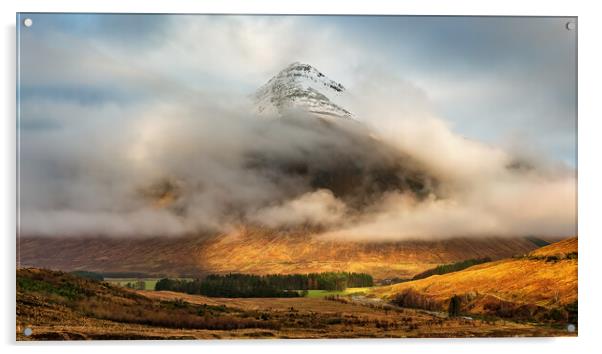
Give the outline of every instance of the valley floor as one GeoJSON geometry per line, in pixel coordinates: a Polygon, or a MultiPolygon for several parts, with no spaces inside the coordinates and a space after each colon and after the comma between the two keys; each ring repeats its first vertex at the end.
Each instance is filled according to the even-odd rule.
{"type": "Polygon", "coordinates": [[[87,279],[67,273],[36,268],[17,268],[17,340],[154,339],[340,338],[473,337],[531,337],[576,336],[578,331],[570,332],[566,329],[569,323],[577,324],[577,238],[571,238],[518,257],[476,265],[460,271],[387,286],[349,289],[338,294],[318,290],[299,298],[219,298],[166,291],[132,290],[106,282],[87,279]],[[453,298],[457,303],[460,316],[448,317],[453,298]],[[25,327],[33,329],[30,336],[24,336],[25,327]]]}
{"type": "Polygon", "coordinates": [[[226,308],[238,318],[252,318],[260,321],[276,323],[276,327],[236,329],[199,329],[173,328],[149,324],[127,318],[102,319],[110,317],[89,311],[75,311],[68,306],[60,303],[49,303],[37,297],[18,296],[17,340],[76,340],[99,339],[237,339],[264,338],[377,338],[432,337],[498,337],[521,336],[561,336],[576,335],[561,329],[525,323],[462,318],[445,318],[436,313],[410,309],[394,309],[366,304],[315,298],[260,298],[239,299],[213,298],[169,292],[139,291],[136,293],[156,304],[183,303],[187,306],[226,308]],[[26,327],[32,328],[33,334],[29,337],[24,336],[23,331],[26,327]]]}

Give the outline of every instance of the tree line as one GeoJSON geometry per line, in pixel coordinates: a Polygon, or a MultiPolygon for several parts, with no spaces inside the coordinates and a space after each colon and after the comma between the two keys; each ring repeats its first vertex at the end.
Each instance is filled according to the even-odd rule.
{"type": "Polygon", "coordinates": [[[471,266],[488,262],[491,262],[491,258],[487,257],[482,258],[470,259],[449,264],[444,264],[415,275],[411,280],[416,280],[425,278],[429,277],[433,275],[440,275],[444,274],[459,271],[471,267],[471,266]]]}
{"type": "Polygon", "coordinates": [[[277,288],[285,290],[318,290],[341,291],[347,288],[362,287],[370,287],[375,284],[371,275],[365,273],[345,272],[323,272],[321,273],[297,274],[284,275],[280,274],[265,275],[264,277],[269,284],[277,288]]]}
{"type": "Polygon", "coordinates": [[[305,296],[308,290],[344,290],[348,287],[366,287],[373,286],[373,278],[369,274],[361,273],[337,272],[325,272],[323,273],[297,274],[283,275],[279,274],[265,275],[257,275],[233,273],[222,275],[214,274],[206,276],[204,279],[186,280],[164,278],[158,281],[155,286],[155,290],[165,290],[216,297],[296,297],[305,296]]]}

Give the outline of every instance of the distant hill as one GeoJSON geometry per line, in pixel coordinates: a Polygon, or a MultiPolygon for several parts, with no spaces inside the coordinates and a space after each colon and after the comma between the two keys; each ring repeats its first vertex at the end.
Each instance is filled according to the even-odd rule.
{"type": "Polygon", "coordinates": [[[536,316],[568,316],[567,308],[576,307],[577,295],[577,270],[578,266],[577,253],[578,238],[574,237],[543,247],[523,256],[473,266],[461,271],[440,275],[435,275],[427,278],[374,289],[372,295],[392,300],[410,294],[407,298],[422,298],[415,303],[428,303],[429,307],[443,310],[447,309],[450,298],[455,295],[462,298],[462,310],[468,313],[496,315],[502,317],[511,317],[522,316],[526,319],[536,316]]]}
{"type": "Polygon", "coordinates": [[[236,272],[257,274],[344,271],[369,273],[377,280],[399,277],[408,278],[440,264],[451,263],[468,259],[489,257],[496,260],[530,252],[536,248],[532,242],[523,238],[488,238],[478,239],[462,238],[433,241],[375,242],[348,242],[319,240],[303,232],[278,232],[271,230],[255,228],[245,228],[230,234],[180,237],[132,238],[64,238],[22,237],[19,241],[19,258],[21,266],[33,266],[69,271],[84,270],[102,273],[134,272],[158,276],[197,276],[202,274],[236,272]]]}

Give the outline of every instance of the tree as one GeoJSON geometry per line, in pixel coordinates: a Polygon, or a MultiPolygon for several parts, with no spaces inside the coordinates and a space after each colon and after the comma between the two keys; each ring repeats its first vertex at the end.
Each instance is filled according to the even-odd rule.
{"type": "Polygon", "coordinates": [[[566,305],[565,308],[568,314],[568,319],[569,323],[576,325],[577,325],[578,321],[578,302],[577,300],[572,303],[566,305]]]}
{"type": "Polygon", "coordinates": [[[454,317],[459,315],[460,313],[461,302],[461,298],[458,296],[454,294],[450,299],[448,309],[448,313],[450,317],[454,317]]]}

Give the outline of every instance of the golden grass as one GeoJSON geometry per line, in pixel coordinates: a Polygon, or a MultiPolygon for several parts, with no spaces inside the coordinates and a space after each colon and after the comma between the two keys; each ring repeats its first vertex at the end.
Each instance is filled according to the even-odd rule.
{"type": "Polygon", "coordinates": [[[202,252],[203,257],[199,259],[206,268],[221,272],[236,272],[260,274],[275,273],[281,274],[338,271],[362,272],[371,274],[375,279],[400,278],[407,278],[440,264],[471,258],[488,257],[498,259],[530,251],[536,247],[526,239],[458,239],[434,241],[414,241],[370,243],[366,242],[348,242],[321,240],[306,234],[282,234],[269,230],[254,228],[244,228],[231,234],[217,238],[210,242],[202,252]]]}
{"type": "MultiPolygon", "coordinates": [[[[578,263],[577,259],[564,259],[552,262],[541,259],[534,259],[527,257],[509,259],[477,265],[458,272],[433,276],[423,279],[374,289],[369,292],[376,296],[390,299],[408,288],[441,301],[445,301],[454,295],[471,294],[477,296],[492,296],[502,300],[517,303],[525,303],[548,307],[556,306],[570,303],[577,300],[577,273],[578,263]]],[[[555,254],[560,251],[565,252],[572,252],[576,250],[577,242],[576,237],[543,248],[530,254],[535,255],[555,254]]]]}
{"type": "Polygon", "coordinates": [[[571,253],[578,253],[578,237],[572,237],[549,245],[535,250],[530,253],[531,256],[565,256],[571,253]]]}

